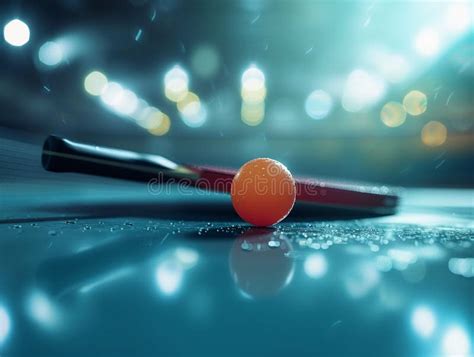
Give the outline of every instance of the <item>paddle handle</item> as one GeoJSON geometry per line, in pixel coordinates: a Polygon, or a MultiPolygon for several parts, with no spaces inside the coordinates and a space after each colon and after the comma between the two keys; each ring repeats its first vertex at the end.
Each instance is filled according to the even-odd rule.
{"type": "Polygon", "coordinates": [[[166,180],[170,178],[194,178],[197,174],[165,158],[157,155],[144,154],[123,150],[91,145],[80,143],[53,135],[50,135],[44,142],[42,153],[42,165],[45,170],[55,172],[70,172],[135,181],[147,182],[155,178],[166,180]]]}

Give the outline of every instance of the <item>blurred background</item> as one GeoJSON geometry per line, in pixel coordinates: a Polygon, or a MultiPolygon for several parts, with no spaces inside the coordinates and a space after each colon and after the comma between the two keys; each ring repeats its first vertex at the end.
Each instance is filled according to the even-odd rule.
{"type": "Polygon", "coordinates": [[[473,3],[468,1],[329,1],[303,0],[292,1],[248,0],[223,1],[145,0],[97,1],[74,0],[4,1],[0,5],[0,23],[4,32],[0,47],[0,131],[4,155],[16,156],[15,142],[40,144],[46,135],[52,133],[91,143],[159,154],[179,162],[238,167],[246,161],[263,155],[282,161],[295,174],[384,182],[395,185],[468,187],[473,185],[473,86],[474,68],[473,3]]]}

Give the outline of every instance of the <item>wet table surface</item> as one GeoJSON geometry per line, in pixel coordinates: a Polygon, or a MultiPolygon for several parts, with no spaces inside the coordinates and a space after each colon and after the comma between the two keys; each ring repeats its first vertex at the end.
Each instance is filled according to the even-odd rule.
{"type": "Polygon", "coordinates": [[[369,217],[298,206],[287,220],[272,229],[249,228],[234,215],[228,196],[198,192],[183,195],[173,189],[151,195],[145,185],[82,177],[77,175],[43,173],[17,180],[4,169],[1,189],[0,240],[0,356],[127,355],[220,355],[431,356],[474,353],[474,295],[474,257],[473,190],[405,189],[399,212],[393,216],[369,217]]]}

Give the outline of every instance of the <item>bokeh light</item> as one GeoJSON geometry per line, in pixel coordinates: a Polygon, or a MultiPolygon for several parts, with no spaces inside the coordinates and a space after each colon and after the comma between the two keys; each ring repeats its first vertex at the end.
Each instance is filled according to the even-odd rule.
{"type": "Polygon", "coordinates": [[[424,93],[416,90],[412,90],[406,95],[403,100],[403,105],[407,113],[413,116],[417,116],[423,114],[427,109],[428,102],[427,97],[424,93]]]}
{"type": "Polygon", "coordinates": [[[331,110],[333,105],[333,101],[330,95],[326,92],[322,90],[315,90],[308,96],[305,102],[305,110],[308,116],[312,118],[317,120],[325,118],[329,114],[331,110]]]}
{"type": "Polygon", "coordinates": [[[30,37],[30,30],[27,24],[22,21],[18,19],[14,19],[7,23],[4,27],[3,35],[6,42],[13,46],[17,47],[25,45],[29,41],[30,37]]]}
{"type": "Polygon", "coordinates": [[[202,44],[196,48],[193,52],[191,56],[191,65],[194,73],[203,78],[210,78],[215,76],[219,68],[220,64],[220,59],[219,54],[215,47],[211,45],[207,44],[202,44]]]}
{"type": "Polygon", "coordinates": [[[165,94],[168,99],[174,102],[177,102],[183,99],[186,95],[188,91],[189,81],[188,75],[180,66],[176,65],[165,74],[164,82],[165,88],[165,94]]]}
{"type": "Polygon", "coordinates": [[[308,277],[315,279],[319,279],[325,275],[327,271],[327,261],[324,255],[315,253],[307,256],[304,263],[304,270],[308,277]]]}
{"type": "Polygon", "coordinates": [[[448,263],[448,267],[450,271],[454,274],[463,276],[464,277],[469,278],[474,277],[474,258],[450,258],[448,263]]]}
{"type": "Polygon", "coordinates": [[[182,113],[187,112],[191,114],[199,112],[199,111],[201,104],[199,97],[194,93],[192,92],[188,92],[185,97],[178,101],[177,106],[178,110],[182,113]]]}
{"type": "Polygon", "coordinates": [[[87,92],[92,95],[97,96],[101,95],[105,90],[107,86],[108,82],[107,77],[102,73],[98,71],[93,71],[86,76],[84,82],[84,87],[87,92]]]}
{"type": "Polygon", "coordinates": [[[62,61],[64,56],[64,52],[62,46],[55,42],[50,41],[43,44],[40,48],[38,52],[38,57],[40,61],[44,64],[48,66],[57,66],[62,61]]]}
{"type": "Polygon", "coordinates": [[[342,105],[345,110],[349,112],[358,112],[368,108],[376,103],[384,96],[386,89],[384,81],[378,76],[370,74],[363,70],[358,69],[353,71],[349,76],[346,83],[342,99],[342,105]]]}
{"type": "Polygon", "coordinates": [[[242,74],[241,85],[241,94],[242,98],[245,102],[250,103],[256,104],[264,101],[267,93],[265,83],[265,77],[262,71],[254,65],[252,65],[242,74]]]}
{"type": "Polygon", "coordinates": [[[195,102],[185,107],[181,113],[181,117],[183,121],[186,125],[190,127],[195,128],[203,126],[207,119],[207,111],[206,106],[202,105],[203,104],[197,105],[195,102]]]}
{"type": "MultiPolygon", "coordinates": [[[[99,71],[93,71],[87,75],[84,81],[84,88],[89,94],[100,97],[103,103],[114,113],[129,119],[133,119],[136,124],[144,128],[151,134],[157,136],[166,135],[169,131],[171,126],[171,122],[169,117],[158,109],[149,105],[146,101],[140,98],[132,91],[123,87],[118,82],[108,82],[107,77],[99,71]]],[[[192,101],[189,99],[186,103],[180,104],[183,105],[192,101]]]]}
{"type": "Polygon", "coordinates": [[[247,86],[243,86],[241,92],[241,96],[243,100],[244,101],[248,103],[254,103],[256,104],[264,101],[267,93],[266,87],[264,86],[259,87],[255,89],[251,89],[247,86]]]}
{"type": "Polygon", "coordinates": [[[263,86],[265,85],[265,76],[263,72],[256,66],[255,65],[251,65],[248,69],[246,69],[242,75],[241,82],[242,82],[242,86],[246,86],[250,89],[258,89],[263,86]]]}
{"type": "Polygon", "coordinates": [[[138,100],[136,95],[131,91],[129,90],[123,90],[122,94],[119,97],[119,101],[115,104],[114,108],[117,112],[121,114],[128,115],[132,114],[136,109],[138,104],[138,100]]]}
{"type": "Polygon", "coordinates": [[[153,135],[158,136],[163,136],[169,132],[171,126],[171,122],[169,117],[165,114],[159,111],[154,111],[148,118],[146,124],[148,132],[153,135]]]}
{"type": "Polygon", "coordinates": [[[446,15],[445,22],[446,28],[453,33],[458,34],[462,33],[468,30],[472,25],[472,19],[473,13],[472,2],[468,0],[469,1],[460,1],[451,3],[448,8],[445,14],[446,15]]]}
{"type": "Polygon", "coordinates": [[[195,250],[190,248],[184,247],[178,247],[175,251],[175,255],[178,260],[183,266],[185,269],[189,269],[194,267],[198,262],[199,258],[199,253],[195,250]]]}
{"type": "Polygon", "coordinates": [[[448,328],[443,337],[442,342],[442,349],[444,354],[450,356],[468,356],[470,352],[470,341],[469,336],[463,328],[459,326],[453,326],[448,328]]]}
{"type": "Polygon", "coordinates": [[[241,82],[241,93],[242,99],[241,114],[241,118],[244,123],[250,126],[257,126],[263,121],[265,114],[265,99],[267,92],[265,82],[265,76],[261,70],[254,65],[252,65],[246,69],[242,75],[241,82]]]}
{"type": "Polygon", "coordinates": [[[256,126],[260,124],[263,120],[265,115],[265,106],[264,102],[259,103],[255,104],[250,104],[243,101],[241,111],[241,115],[242,121],[246,124],[250,126],[256,126]]]}
{"type": "Polygon", "coordinates": [[[10,329],[11,324],[9,315],[4,307],[0,306],[0,345],[5,341],[8,336],[10,329]]]}
{"type": "Polygon", "coordinates": [[[155,112],[161,113],[162,112],[158,109],[152,106],[149,106],[144,100],[142,103],[140,100],[136,110],[132,115],[132,117],[136,120],[137,124],[146,129],[147,129],[148,121],[153,116],[155,112]]]}
{"type": "Polygon", "coordinates": [[[382,109],[380,113],[380,117],[382,121],[386,126],[391,127],[397,127],[401,125],[405,122],[406,118],[406,112],[402,104],[393,101],[385,104],[382,109]]]}
{"type": "Polygon", "coordinates": [[[182,284],[184,272],[184,270],[180,263],[175,259],[168,258],[158,264],[155,274],[155,280],[158,287],[162,294],[169,296],[176,294],[179,290],[182,284]]]}
{"type": "Polygon", "coordinates": [[[421,140],[426,146],[435,147],[443,145],[446,141],[447,137],[447,129],[445,125],[440,122],[436,121],[430,121],[422,127],[421,136],[421,140]]]}
{"type": "Polygon", "coordinates": [[[34,292],[30,297],[28,303],[28,308],[30,316],[39,323],[45,326],[49,327],[57,323],[59,317],[58,312],[55,307],[50,300],[46,295],[40,292],[34,292]]]}
{"type": "Polygon", "coordinates": [[[139,118],[137,118],[137,124],[146,129],[156,126],[161,123],[162,119],[163,113],[158,109],[154,107],[150,106],[146,108],[145,108],[141,114],[139,118]]]}
{"type": "Polygon", "coordinates": [[[134,111],[129,116],[138,122],[145,118],[146,111],[149,107],[148,103],[145,100],[137,98],[137,103],[134,111]]]}
{"type": "Polygon", "coordinates": [[[419,54],[423,56],[430,57],[435,55],[439,53],[440,47],[440,41],[438,32],[432,28],[425,28],[420,31],[416,36],[414,45],[416,50],[419,54]]]}
{"type": "Polygon", "coordinates": [[[432,310],[426,307],[422,306],[416,308],[413,312],[411,318],[411,323],[415,331],[421,336],[425,338],[430,337],[433,333],[436,327],[436,320],[432,310]]]}
{"type": "Polygon", "coordinates": [[[109,82],[105,87],[105,88],[102,94],[101,93],[101,98],[104,103],[109,106],[112,107],[116,106],[120,102],[122,95],[123,97],[124,90],[121,85],[115,82],[109,82]]]}
{"type": "Polygon", "coordinates": [[[207,110],[201,102],[199,98],[196,94],[192,92],[188,92],[184,98],[177,103],[177,107],[181,115],[182,120],[187,126],[195,128],[202,126],[206,122],[207,116],[207,110]]]}

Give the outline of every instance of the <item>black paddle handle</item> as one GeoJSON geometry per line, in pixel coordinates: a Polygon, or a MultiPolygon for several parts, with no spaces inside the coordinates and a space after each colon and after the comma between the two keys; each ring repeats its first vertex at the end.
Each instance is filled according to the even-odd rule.
{"type": "Polygon", "coordinates": [[[55,172],[72,172],[98,176],[145,182],[155,178],[160,178],[165,180],[171,178],[192,178],[197,174],[163,157],[155,155],[144,154],[123,150],[84,144],[53,135],[50,135],[44,142],[42,153],[42,165],[45,170],[55,172]]]}

